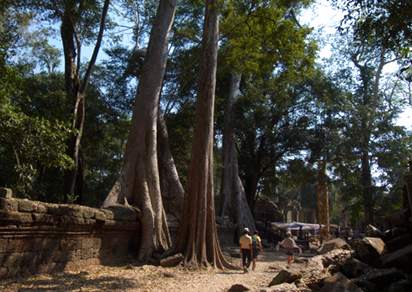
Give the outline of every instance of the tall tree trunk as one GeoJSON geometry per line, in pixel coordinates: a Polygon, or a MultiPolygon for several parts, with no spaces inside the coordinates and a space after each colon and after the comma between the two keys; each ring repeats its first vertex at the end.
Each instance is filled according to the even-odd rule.
{"type": "Polygon", "coordinates": [[[196,109],[196,122],[189,169],[187,193],[185,200],[183,217],[179,232],[179,236],[176,247],[178,251],[183,253],[185,257],[184,261],[186,265],[197,267],[202,266],[209,266],[221,268],[229,268],[233,267],[223,256],[218,239],[215,217],[213,175],[213,126],[217,60],[218,38],[218,0],[206,0],[202,50],[203,54],[201,63],[198,98],[196,109]]]}
{"type": "Polygon", "coordinates": [[[88,82],[99,52],[101,44],[110,2],[109,0],[105,0],[103,6],[97,39],[92,55],[87,67],[84,77],[81,80],[80,71],[80,42],[75,30],[76,22],[75,24],[76,15],[81,13],[76,6],[75,1],[66,1],[61,26],[61,35],[63,46],[65,65],[65,86],[66,94],[69,100],[73,101],[72,126],[74,133],[68,142],[68,153],[73,160],[74,164],[72,169],[66,171],[65,176],[64,191],[66,195],[78,196],[78,202],[82,202],[83,179],[82,181],[84,168],[82,164],[81,151],[81,140],[83,135],[85,118],[85,99],[88,82]]]}
{"type": "Polygon", "coordinates": [[[328,238],[330,232],[329,217],[329,212],[328,189],[327,185],[326,164],[326,160],[320,159],[318,163],[318,167],[317,190],[317,203],[318,223],[326,226],[321,229],[321,234],[322,238],[328,238]]]}
{"type": "Polygon", "coordinates": [[[376,110],[379,103],[379,98],[380,82],[384,66],[396,60],[396,59],[387,61],[387,49],[382,47],[373,71],[371,76],[371,67],[367,62],[363,64],[359,61],[363,58],[362,53],[354,54],[351,59],[360,72],[361,81],[362,105],[367,111],[361,114],[361,138],[360,142],[361,152],[360,160],[361,164],[361,173],[362,195],[364,210],[364,216],[365,224],[374,224],[374,203],[373,196],[374,190],[373,186],[369,154],[370,148],[371,132],[374,126],[376,114],[376,110]]]}
{"type": "MultiPolygon", "coordinates": [[[[245,191],[248,204],[253,215],[254,213],[254,207],[256,202],[255,202],[258,186],[258,181],[259,179],[255,171],[249,170],[248,169],[246,174],[245,181],[245,191]]],[[[255,170],[256,168],[253,164],[250,168],[255,170]]]]}
{"type": "Polygon", "coordinates": [[[232,72],[231,77],[230,90],[226,106],[224,118],[223,147],[223,168],[222,191],[222,203],[220,211],[220,217],[223,218],[229,213],[231,219],[237,226],[240,229],[247,227],[252,230],[255,230],[254,218],[253,217],[247,201],[245,191],[239,176],[238,164],[233,123],[234,105],[240,93],[239,86],[240,88],[241,74],[232,72]]]}
{"type": "Polygon", "coordinates": [[[369,154],[367,150],[362,151],[361,164],[361,176],[363,200],[365,221],[365,224],[373,224],[374,220],[373,211],[374,202],[373,201],[373,192],[371,172],[370,165],[369,154]]]}
{"type": "Polygon", "coordinates": [[[158,133],[157,137],[158,141],[158,152],[160,183],[161,193],[167,216],[171,215],[180,222],[183,210],[184,194],[184,190],[179,177],[170,148],[167,127],[163,115],[159,113],[158,122],[158,133]]]}
{"type": "Polygon", "coordinates": [[[167,37],[173,22],[176,6],[176,0],[161,0],[151,32],[145,61],[143,66],[134,108],[131,127],[125,152],[124,163],[119,178],[108,195],[103,205],[106,206],[127,201],[141,208],[141,225],[142,231],[138,260],[147,261],[152,255],[153,251],[162,251],[168,249],[171,244],[165,213],[163,206],[160,187],[157,151],[157,125],[159,98],[167,60],[167,37]]]}

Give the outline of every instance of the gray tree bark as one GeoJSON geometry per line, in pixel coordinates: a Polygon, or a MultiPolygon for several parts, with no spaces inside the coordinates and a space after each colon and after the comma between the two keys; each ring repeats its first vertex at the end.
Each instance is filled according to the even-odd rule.
{"type": "Polygon", "coordinates": [[[166,214],[172,216],[180,222],[183,210],[184,194],[184,189],[181,183],[174,161],[172,154],[170,150],[168,134],[166,123],[162,114],[159,113],[158,122],[158,151],[160,182],[161,193],[165,208],[166,214]]]}
{"type": "Polygon", "coordinates": [[[154,251],[164,251],[170,247],[171,242],[161,195],[157,150],[157,124],[159,99],[166,66],[168,37],[174,19],[176,0],[160,0],[155,20],[151,32],[147,53],[140,77],[138,91],[136,97],[131,126],[125,152],[124,164],[119,177],[106,199],[103,205],[107,206],[112,204],[128,202],[140,208],[141,212],[141,238],[138,258],[142,261],[148,260],[152,255],[154,251]]]}
{"type": "Polygon", "coordinates": [[[320,159],[318,163],[317,191],[317,211],[318,223],[325,226],[321,229],[321,235],[324,239],[328,238],[330,233],[329,210],[328,189],[327,185],[326,164],[326,160],[320,159]]]}
{"type": "Polygon", "coordinates": [[[234,72],[231,75],[230,90],[226,105],[224,119],[223,146],[223,168],[222,191],[222,202],[220,212],[220,217],[223,219],[228,213],[231,219],[239,229],[247,227],[254,232],[255,229],[254,219],[247,201],[242,181],[239,176],[238,163],[233,121],[234,110],[234,106],[240,94],[240,88],[241,74],[234,72]]]}

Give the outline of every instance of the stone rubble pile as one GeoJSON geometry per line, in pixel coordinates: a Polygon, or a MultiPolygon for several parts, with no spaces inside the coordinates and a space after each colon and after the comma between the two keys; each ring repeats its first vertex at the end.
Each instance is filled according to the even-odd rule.
{"type": "Polygon", "coordinates": [[[342,239],[334,239],[324,243],[319,251],[320,255],[313,257],[303,266],[296,266],[287,270],[281,270],[263,291],[319,291],[326,292],[361,291],[372,292],[376,291],[383,292],[393,292],[412,291],[412,162],[410,162],[410,170],[404,177],[405,184],[403,198],[403,209],[386,219],[387,230],[383,232],[373,226],[368,226],[366,237],[347,242],[342,239]]]}

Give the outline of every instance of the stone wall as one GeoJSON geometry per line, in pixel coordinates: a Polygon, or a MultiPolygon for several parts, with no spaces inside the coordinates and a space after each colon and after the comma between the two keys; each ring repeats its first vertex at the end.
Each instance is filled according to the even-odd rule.
{"type": "Polygon", "coordinates": [[[95,264],[111,265],[133,258],[137,252],[139,234],[138,211],[134,209],[121,206],[116,206],[105,209],[98,209],[68,204],[53,204],[13,198],[11,190],[3,188],[0,191],[0,278],[38,273],[47,273],[64,271],[95,264]]]}

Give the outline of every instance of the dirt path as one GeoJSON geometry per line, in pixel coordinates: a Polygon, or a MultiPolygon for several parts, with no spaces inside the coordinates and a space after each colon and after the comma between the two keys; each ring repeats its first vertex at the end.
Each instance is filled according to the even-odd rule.
{"type": "MultiPolygon", "coordinates": [[[[0,282],[0,291],[209,291],[226,291],[234,284],[242,284],[254,290],[267,286],[278,270],[285,266],[285,256],[281,253],[272,251],[268,251],[260,255],[256,270],[245,273],[238,271],[224,271],[216,270],[192,271],[181,268],[166,268],[148,265],[140,266],[127,265],[118,267],[100,266],[95,266],[80,270],[50,275],[38,275],[27,278],[10,280],[0,282]]],[[[240,259],[232,258],[233,263],[239,263],[240,259]]]]}

